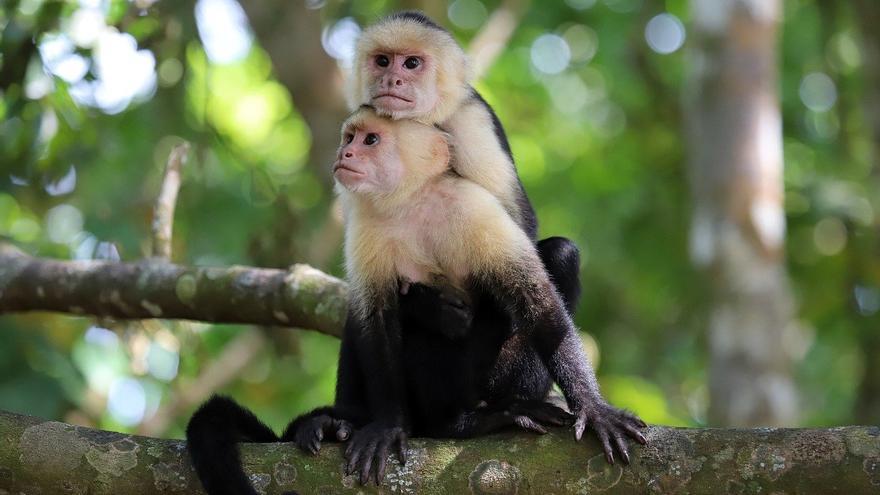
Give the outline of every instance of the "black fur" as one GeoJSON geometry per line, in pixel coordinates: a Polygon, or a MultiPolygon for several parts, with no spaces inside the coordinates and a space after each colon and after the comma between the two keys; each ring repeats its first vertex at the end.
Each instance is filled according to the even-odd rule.
{"type": "Polygon", "coordinates": [[[418,11],[401,11],[389,15],[386,19],[391,20],[401,19],[404,20],[412,20],[432,29],[435,29],[444,32],[449,32],[444,28],[437,24],[431,19],[423,13],[418,11]]]}
{"type": "Polygon", "coordinates": [[[241,467],[241,463],[237,442],[253,442],[266,443],[279,441],[279,437],[250,411],[242,407],[229,398],[221,396],[213,396],[198,409],[189,422],[186,433],[188,449],[195,469],[207,493],[211,495],[257,495],[241,467]]]}

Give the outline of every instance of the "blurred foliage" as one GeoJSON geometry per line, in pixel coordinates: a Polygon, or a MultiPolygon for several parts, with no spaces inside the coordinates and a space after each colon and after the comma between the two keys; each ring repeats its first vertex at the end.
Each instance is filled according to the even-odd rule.
{"type": "MultiPolygon", "coordinates": [[[[296,54],[272,61],[249,31],[222,33],[221,41],[245,43],[242,57],[212,61],[194,2],[103,0],[69,1],[5,0],[0,6],[0,235],[36,255],[72,259],[97,258],[135,260],[147,254],[151,207],[169,149],[183,138],[194,143],[178,205],[174,239],[175,261],[197,264],[266,263],[266,259],[310,262],[341,276],[338,238],[321,233],[333,216],[325,163],[308,163],[312,134],[286,88],[273,77],[273,64],[297,64],[296,54]],[[267,258],[268,237],[293,245],[267,258]],[[318,261],[305,255],[309,247],[328,252],[318,261]]],[[[438,18],[466,46],[498,7],[518,4],[518,28],[478,86],[506,126],[522,179],[539,215],[542,236],[571,236],[582,249],[584,293],[576,321],[590,336],[604,391],[613,402],[637,411],[648,421],[682,425],[702,424],[706,409],[705,282],[693,271],[686,251],[690,209],[680,98],[686,75],[687,46],[660,55],[646,43],[646,26],[657,14],[671,13],[687,28],[690,12],[686,0],[568,0],[554,3],[457,0],[448,5],[448,16],[438,18]],[[569,50],[563,71],[546,74],[536,39],[550,33],[569,50]]],[[[780,54],[785,137],[788,264],[799,303],[799,321],[813,336],[799,370],[805,424],[853,423],[863,367],[879,350],[863,344],[877,331],[880,300],[880,259],[877,255],[878,170],[872,168],[861,41],[852,9],[846,2],[787,0],[780,54]]],[[[127,431],[173,401],[181,386],[192,382],[242,329],[235,326],[179,322],[109,323],[46,313],[0,317],[0,408],[127,431]]],[[[312,332],[268,329],[272,342],[223,392],[234,395],[278,429],[297,413],[332,400],[338,341],[312,332]]],[[[319,8],[329,34],[341,18],[351,17],[361,25],[395,9],[419,3],[388,0],[336,1],[285,2],[286,9],[319,8]]],[[[201,1],[206,10],[236,7],[234,1],[201,1]]],[[[166,435],[180,437],[187,415],[176,418],[166,435]]]]}

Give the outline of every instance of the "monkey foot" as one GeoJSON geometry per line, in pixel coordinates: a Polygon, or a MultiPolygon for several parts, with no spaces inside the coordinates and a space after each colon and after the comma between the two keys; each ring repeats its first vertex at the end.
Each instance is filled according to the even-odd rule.
{"type": "Polygon", "coordinates": [[[384,423],[373,422],[361,429],[355,431],[347,445],[344,454],[346,460],[345,473],[347,475],[359,473],[359,481],[364,486],[372,477],[378,487],[385,475],[386,465],[390,452],[395,448],[401,465],[406,465],[407,434],[401,426],[390,426],[384,423]]]}
{"type": "Polygon", "coordinates": [[[335,418],[325,414],[321,414],[299,419],[290,425],[282,437],[282,441],[292,441],[303,451],[316,455],[320,450],[322,440],[337,441],[343,442],[349,439],[353,428],[348,421],[335,418]]]}
{"type": "Polygon", "coordinates": [[[647,427],[646,423],[632,413],[614,407],[603,402],[598,404],[588,406],[575,413],[576,419],[574,426],[576,440],[580,440],[585,429],[588,425],[596,432],[605,453],[606,460],[610,463],[614,464],[614,454],[613,443],[625,463],[629,464],[629,455],[626,438],[628,436],[644,446],[648,442],[640,430],[647,427]]]}

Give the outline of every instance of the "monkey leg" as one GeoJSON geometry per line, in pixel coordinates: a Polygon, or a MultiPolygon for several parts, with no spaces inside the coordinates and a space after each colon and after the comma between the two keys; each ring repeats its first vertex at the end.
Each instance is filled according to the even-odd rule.
{"type": "Polygon", "coordinates": [[[470,438],[495,432],[508,427],[518,427],[525,430],[543,434],[548,431],[543,426],[567,426],[573,424],[575,417],[563,409],[543,401],[535,400],[513,400],[504,406],[485,407],[463,412],[456,417],[450,424],[436,432],[439,437],[464,438],[470,438]]]}
{"type": "Polygon", "coordinates": [[[242,469],[237,442],[253,442],[266,443],[279,441],[279,437],[249,410],[241,406],[228,397],[214,396],[201,406],[189,421],[186,432],[187,446],[195,469],[208,495],[257,495],[242,469]]]}
{"type": "Polygon", "coordinates": [[[581,292],[581,287],[579,276],[580,255],[577,246],[569,239],[562,237],[551,237],[537,242],[537,250],[551,280],[562,298],[569,315],[574,315],[581,292]]]}

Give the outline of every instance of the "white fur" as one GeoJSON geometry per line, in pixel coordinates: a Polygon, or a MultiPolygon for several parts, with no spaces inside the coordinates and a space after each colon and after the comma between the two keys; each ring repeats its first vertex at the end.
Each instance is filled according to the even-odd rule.
{"type": "MultiPolygon", "coordinates": [[[[368,64],[376,53],[424,53],[433,63],[438,95],[437,102],[431,110],[419,115],[388,115],[395,119],[403,117],[415,119],[430,125],[438,124],[450,134],[455,157],[451,166],[463,177],[481,186],[498,198],[506,211],[515,219],[520,218],[520,209],[517,201],[520,191],[515,168],[495,134],[491,117],[486,108],[470,96],[471,69],[465,53],[449,34],[423,25],[413,19],[384,19],[365,30],[358,42],[353,74],[350,79],[349,102],[353,109],[371,102],[368,64]]],[[[422,89],[431,86],[425,81],[422,89]]]]}

